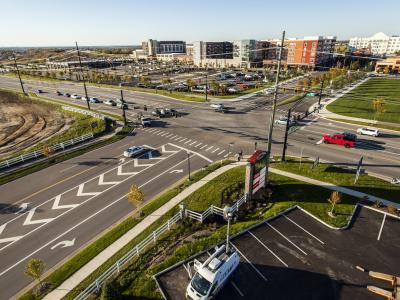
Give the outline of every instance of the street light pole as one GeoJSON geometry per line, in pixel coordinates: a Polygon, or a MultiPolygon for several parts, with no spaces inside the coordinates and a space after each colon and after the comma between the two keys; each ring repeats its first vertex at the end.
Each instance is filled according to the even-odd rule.
{"type": "Polygon", "coordinates": [[[281,160],[281,162],[285,162],[285,157],[287,146],[288,132],[290,127],[291,109],[291,107],[288,111],[286,126],[285,131],[284,142],[282,155],[281,160]]]}
{"type": "Polygon", "coordinates": [[[188,179],[191,180],[191,175],[190,160],[190,152],[187,152],[187,156],[188,168],[188,179]]]}
{"type": "Polygon", "coordinates": [[[278,94],[279,82],[279,78],[281,67],[282,56],[283,46],[284,48],[285,30],[284,32],[283,30],[282,35],[281,43],[279,47],[279,52],[277,70],[275,84],[275,88],[273,101],[272,108],[272,113],[270,119],[268,138],[267,154],[266,159],[266,172],[265,179],[266,177],[266,182],[268,182],[268,170],[270,161],[272,142],[272,136],[276,111],[276,106],[278,94]]]}
{"type": "Polygon", "coordinates": [[[82,64],[80,54],[79,48],[77,43],[76,41],[76,46],[78,57],[80,68],[81,73],[82,75],[82,79],[84,87],[85,95],[88,109],[90,110],[91,109],[90,106],[87,90],[86,84],[83,72],[82,64]]]}
{"type": "Polygon", "coordinates": [[[324,84],[324,80],[322,80],[321,83],[319,96],[318,103],[318,109],[319,109],[322,96],[323,86],[324,84]]]}
{"type": "Polygon", "coordinates": [[[206,79],[205,94],[205,101],[208,102],[208,67],[206,70],[206,79]]]}
{"type": "Polygon", "coordinates": [[[16,69],[17,73],[20,83],[23,94],[26,95],[23,84],[20,74],[18,66],[16,60],[15,53],[13,53],[13,57],[15,69],[16,69]]]}
{"type": "Polygon", "coordinates": [[[125,103],[123,95],[123,91],[122,89],[120,90],[121,96],[122,110],[123,114],[124,124],[126,127],[127,123],[125,109],[125,103]]]}

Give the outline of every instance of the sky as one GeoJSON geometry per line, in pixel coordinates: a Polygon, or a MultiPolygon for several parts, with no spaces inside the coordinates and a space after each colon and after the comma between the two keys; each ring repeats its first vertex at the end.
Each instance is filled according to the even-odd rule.
{"type": "Polygon", "coordinates": [[[150,38],[158,40],[184,40],[188,42],[199,40],[207,40],[212,41],[246,39],[251,38],[258,39],[279,38],[283,29],[288,37],[299,37],[315,35],[336,35],[340,40],[356,36],[370,36],[377,32],[383,32],[389,35],[400,35],[399,0],[333,0],[329,1],[321,0],[198,0],[79,0],[0,0],[0,47],[31,46],[73,46],[76,40],[81,45],[138,45],[143,41],[150,38]]]}

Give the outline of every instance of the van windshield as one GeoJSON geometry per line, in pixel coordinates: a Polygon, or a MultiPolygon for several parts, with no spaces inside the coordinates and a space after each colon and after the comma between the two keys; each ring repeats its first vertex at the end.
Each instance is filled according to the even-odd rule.
{"type": "Polygon", "coordinates": [[[192,280],[192,287],[199,293],[203,296],[205,296],[207,293],[211,285],[211,283],[200,275],[199,273],[196,273],[192,280]]]}

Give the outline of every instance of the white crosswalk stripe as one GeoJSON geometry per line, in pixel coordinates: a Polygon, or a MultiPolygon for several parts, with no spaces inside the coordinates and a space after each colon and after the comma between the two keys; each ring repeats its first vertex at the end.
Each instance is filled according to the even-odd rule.
{"type": "Polygon", "coordinates": [[[208,144],[206,144],[204,145],[199,149],[201,150],[208,146],[208,144]]]}
{"type": "Polygon", "coordinates": [[[215,149],[210,153],[214,153],[220,149],[221,148],[217,148],[215,149]]]}
{"type": "Polygon", "coordinates": [[[196,148],[200,146],[201,145],[202,145],[201,141],[200,143],[194,146],[196,148]]]}
{"type": "Polygon", "coordinates": [[[225,156],[224,154],[224,158],[228,157],[231,153],[232,152],[228,152],[225,156]]]}
{"type": "Polygon", "coordinates": [[[193,142],[188,145],[191,146],[196,143],[198,142],[196,141],[193,142]]]}
{"type": "Polygon", "coordinates": [[[207,152],[214,147],[212,146],[211,146],[205,150],[207,152]]]}
{"type": "Polygon", "coordinates": [[[216,155],[220,155],[226,151],[224,150],[223,150],[216,155]]]}
{"type": "Polygon", "coordinates": [[[193,140],[190,139],[188,140],[183,144],[187,144],[193,140]]]}

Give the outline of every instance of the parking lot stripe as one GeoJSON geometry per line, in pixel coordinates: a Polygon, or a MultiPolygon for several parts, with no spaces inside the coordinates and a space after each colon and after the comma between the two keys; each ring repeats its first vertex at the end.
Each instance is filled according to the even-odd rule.
{"type": "Polygon", "coordinates": [[[276,254],[267,246],[257,237],[250,231],[247,232],[254,238],[267,250],[277,259],[285,266],[288,267],[288,265],[276,254]]]}
{"type": "Polygon", "coordinates": [[[169,134],[166,136],[164,137],[169,138],[174,135],[172,134],[172,132],[171,134],[169,134]]]}
{"type": "Polygon", "coordinates": [[[222,150],[222,151],[217,154],[217,155],[221,155],[224,151],[225,153],[225,150],[222,150]]]}
{"type": "Polygon", "coordinates": [[[189,140],[188,140],[183,144],[186,144],[192,141],[190,138],[189,140]]]}
{"type": "Polygon", "coordinates": [[[194,144],[198,142],[196,141],[193,142],[188,145],[190,146],[194,144]]]}
{"type": "Polygon", "coordinates": [[[244,295],[239,289],[236,284],[232,281],[231,282],[231,283],[234,288],[238,293],[241,297],[244,297],[244,295]]]}
{"type": "Polygon", "coordinates": [[[228,157],[231,153],[232,152],[228,152],[225,156],[224,154],[224,158],[228,157]]]}
{"type": "Polygon", "coordinates": [[[315,239],[322,244],[326,244],[314,235],[312,234],[304,228],[295,222],[284,214],[283,213],[283,217],[284,217],[298,227],[311,236],[315,239]]]}
{"type": "Polygon", "coordinates": [[[201,141],[200,143],[194,146],[196,148],[202,144],[201,141]]]}
{"type": "Polygon", "coordinates": [[[232,242],[230,243],[235,250],[240,254],[240,257],[241,255],[257,273],[261,276],[263,280],[267,282],[268,281],[265,277],[251,262],[247,257],[243,255],[243,254],[232,242]]]}
{"type": "Polygon", "coordinates": [[[159,136],[164,136],[168,134],[168,132],[166,132],[162,134],[159,136]]]}
{"type": "Polygon", "coordinates": [[[200,149],[201,150],[209,145],[207,144],[203,145],[200,149]]]}
{"type": "Polygon", "coordinates": [[[170,137],[170,139],[174,139],[178,136],[176,135],[174,135],[170,137]]]}
{"type": "Polygon", "coordinates": [[[220,148],[217,147],[216,149],[211,152],[212,153],[214,153],[220,149],[220,148]]]}
{"type": "Polygon", "coordinates": [[[181,139],[183,140],[179,140],[179,142],[182,142],[188,139],[186,138],[181,139]]]}
{"type": "Polygon", "coordinates": [[[208,151],[213,148],[213,146],[211,146],[205,150],[205,151],[209,152],[208,151]]]}
{"type": "Polygon", "coordinates": [[[271,228],[286,240],[300,251],[305,255],[306,255],[308,254],[304,251],[290,240],[290,239],[285,236],[279,231],[277,229],[267,222],[264,223],[269,226],[271,228]]]}
{"type": "Polygon", "coordinates": [[[176,136],[178,137],[174,138],[174,141],[176,141],[182,138],[181,136],[176,136]]]}
{"type": "Polygon", "coordinates": [[[377,239],[379,242],[383,228],[385,222],[386,216],[386,215],[385,213],[381,224],[381,225],[377,239]]]}

